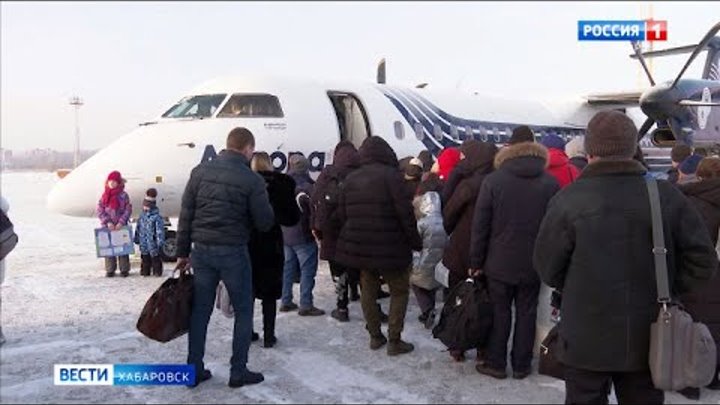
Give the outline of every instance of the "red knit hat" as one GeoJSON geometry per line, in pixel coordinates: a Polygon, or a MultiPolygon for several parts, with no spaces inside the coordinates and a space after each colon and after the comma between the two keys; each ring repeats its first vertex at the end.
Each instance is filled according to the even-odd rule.
{"type": "Polygon", "coordinates": [[[106,182],[112,181],[113,180],[119,183],[123,183],[124,181],[120,172],[118,171],[112,171],[108,176],[106,182]]]}
{"type": "Polygon", "coordinates": [[[438,158],[439,172],[439,176],[441,180],[445,181],[448,179],[451,172],[454,168],[461,160],[461,152],[457,148],[451,147],[443,150],[438,158]]]}

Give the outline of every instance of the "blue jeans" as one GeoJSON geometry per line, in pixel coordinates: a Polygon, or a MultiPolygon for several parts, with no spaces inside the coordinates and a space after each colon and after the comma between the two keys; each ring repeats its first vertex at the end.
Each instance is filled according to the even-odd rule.
{"type": "Polygon", "coordinates": [[[238,377],[247,371],[246,367],[251,340],[253,308],[252,269],[247,246],[194,245],[191,258],[194,273],[193,300],[188,340],[189,352],[187,362],[194,365],[199,376],[204,368],[203,362],[208,324],[214,308],[217,287],[220,280],[224,282],[229,294],[235,315],[231,364],[231,377],[238,377]]]}
{"type": "Polygon", "coordinates": [[[318,266],[318,246],[314,241],[306,244],[294,246],[284,246],[284,250],[285,260],[283,278],[282,301],[282,305],[290,305],[293,300],[293,281],[299,265],[300,277],[300,309],[308,309],[313,307],[313,296],[312,292],[315,284],[315,277],[318,266]]]}

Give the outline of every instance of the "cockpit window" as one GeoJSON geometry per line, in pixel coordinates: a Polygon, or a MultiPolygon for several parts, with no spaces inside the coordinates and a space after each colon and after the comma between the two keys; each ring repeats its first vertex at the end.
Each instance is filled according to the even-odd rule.
{"type": "Polygon", "coordinates": [[[284,114],[277,97],[273,95],[265,94],[233,94],[218,115],[219,118],[254,117],[267,117],[282,118],[284,114]]]}
{"type": "Polygon", "coordinates": [[[214,94],[210,95],[202,95],[185,97],[167,111],[161,116],[164,118],[176,118],[193,117],[202,118],[211,117],[225,98],[227,94],[214,94]]]}

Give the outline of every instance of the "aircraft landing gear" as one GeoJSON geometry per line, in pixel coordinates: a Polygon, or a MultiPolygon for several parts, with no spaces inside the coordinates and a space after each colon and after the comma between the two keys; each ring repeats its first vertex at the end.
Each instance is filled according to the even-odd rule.
{"type": "Polygon", "coordinates": [[[171,230],[168,228],[172,225],[169,218],[164,218],[165,222],[164,233],[165,231],[165,243],[160,253],[163,262],[177,262],[177,235],[176,231],[171,230]]]}
{"type": "Polygon", "coordinates": [[[177,251],[176,236],[176,232],[169,230],[166,227],[165,232],[165,243],[161,251],[161,257],[164,262],[173,262],[177,261],[177,251]]]}

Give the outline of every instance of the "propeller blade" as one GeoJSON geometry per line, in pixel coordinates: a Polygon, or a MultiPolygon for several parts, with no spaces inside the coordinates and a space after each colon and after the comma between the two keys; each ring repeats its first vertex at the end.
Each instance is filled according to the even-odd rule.
{"type": "Polygon", "coordinates": [[[712,39],[720,30],[720,22],[718,22],[710,29],[703,39],[699,42],[697,46],[680,72],[674,82],[672,83],[671,88],[675,88],[675,87],[684,74],[687,69],[697,56],[701,52],[704,50],[707,45],[712,39]]]}
{"type": "Polygon", "coordinates": [[[655,122],[656,121],[652,118],[648,118],[643,124],[640,129],[638,133],[638,143],[645,136],[655,122]]]}
{"type": "Polygon", "coordinates": [[[654,86],[655,82],[649,69],[646,63],[645,58],[642,52],[639,41],[630,41],[637,58],[641,64],[649,80],[651,85],[654,86]]]}
{"type": "Polygon", "coordinates": [[[705,106],[716,107],[720,106],[720,102],[703,101],[689,100],[681,100],[677,103],[682,106],[705,106]]]}

